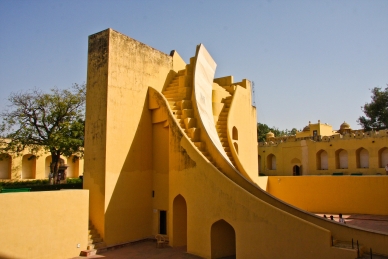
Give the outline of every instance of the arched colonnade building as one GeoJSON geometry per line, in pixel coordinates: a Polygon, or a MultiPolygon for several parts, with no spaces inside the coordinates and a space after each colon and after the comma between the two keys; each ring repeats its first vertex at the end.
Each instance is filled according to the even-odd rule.
{"type": "Polygon", "coordinates": [[[265,175],[269,176],[276,175],[342,175],[381,175],[385,174],[385,167],[388,163],[388,130],[373,131],[365,132],[362,130],[352,130],[347,122],[342,123],[339,130],[333,130],[331,125],[324,124],[319,121],[315,124],[310,123],[302,131],[290,136],[276,136],[271,132],[267,133],[266,142],[259,143],[258,150],[259,171],[261,175],[265,175]]]}
{"type": "MultiPolygon", "coordinates": [[[[13,155],[4,155],[0,160],[0,180],[16,180],[39,179],[45,179],[49,177],[50,170],[51,156],[49,153],[45,153],[38,156],[26,152],[21,155],[17,156],[13,155]]],[[[83,160],[78,157],[74,155],[70,157],[60,157],[67,166],[66,174],[68,178],[76,178],[83,174],[83,160]]]]}

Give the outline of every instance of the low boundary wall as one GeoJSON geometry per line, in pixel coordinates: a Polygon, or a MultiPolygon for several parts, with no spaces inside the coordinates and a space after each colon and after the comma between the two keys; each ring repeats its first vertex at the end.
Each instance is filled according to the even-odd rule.
{"type": "Polygon", "coordinates": [[[388,176],[296,176],[268,176],[267,192],[284,201],[304,210],[315,213],[325,213],[336,214],[340,213],[347,214],[365,214],[388,215],[388,176]]]}
{"type": "Polygon", "coordinates": [[[0,207],[1,205],[0,220],[1,224],[0,231],[0,258],[5,258],[56,259],[71,258],[79,255],[81,251],[87,249],[88,235],[88,214],[89,190],[62,190],[60,191],[30,192],[10,193],[0,193],[0,207]]]}

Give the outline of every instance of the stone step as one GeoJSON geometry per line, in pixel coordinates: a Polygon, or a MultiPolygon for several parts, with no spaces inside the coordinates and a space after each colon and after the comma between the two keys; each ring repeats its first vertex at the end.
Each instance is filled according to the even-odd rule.
{"type": "Polygon", "coordinates": [[[181,101],[177,101],[177,106],[181,108],[179,109],[192,109],[192,104],[191,100],[179,100],[181,101]]]}
{"type": "Polygon", "coordinates": [[[225,98],[223,101],[223,103],[228,105],[229,107],[232,101],[232,98],[228,99],[225,98]]]}
{"type": "Polygon", "coordinates": [[[181,93],[185,93],[190,90],[191,90],[190,88],[182,87],[175,87],[172,89],[167,89],[164,91],[163,92],[164,95],[169,94],[181,93]]]}
{"type": "Polygon", "coordinates": [[[88,235],[98,234],[98,232],[95,228],[91,228],[89,227],[88,233],[90,234],[88,235]]]}
{"type": "Polygon", "coordinates": [[[192,128],[197,126],[197,122],[195,118],[186,118],[182,121],[184,121],[184,125],[186,129],[192,128]]]}
{"type": "Polygon", "coordinates": [[[99,238],[95,238],[91,239],[88,240],[88,244],[94,244],[102,242],[103,240],[100,236],[99,238]]]}
{"type": "Polygon", "coordinates": [[[191,128],[187,129],[187,134],[192,141],[197,143],[200,138],[200,129],[198,128],[191,128]]]}
{"type": "Polygon", "coordinates": [[[185,98],[186,94],[187,93],[168,93],[166,94],[162,94],[166,97],[165,98],[169,99],[167,98],[175,98],[175,100],[180,100],[185,98]]]}
{"type": "Polygon", "coordinates": [[[202,150],[205,151],[206,149],[206,144],[203,142],[194,142],[194,144],[198,149],[202,151],[202,150]]]}
{"type": "Polygon", "coordinates": [[[80,252],[80,256],[87,257],[92,256],[97,254],[97,250],[96,249],[92,249],[90,250],[84,250],[80,252]]]}
{"type": "Polygon", "coordinates": [[[180,110],[173,110],[173,114],[178,115],[182,115],[182,110],[178,109],[180,110]]]}
{"type": "Polygon", "coordinates": [[[106,248],[106,244],[103,242],[98,243],[94,244],[94,249],[100,250],[101,249],[106,248]]]}
{"type": "Polygon", "coordinates": [[[94,234],[89,234],[88,237],[90,239],[100,238],[100,234],[98,233],[92,233],[94,234]]]}
{"type": "Polygon", "coordinates": [[[194,118],[194,113],[193,109],[183,109],[182,112],[182,119],[189,118],[194,118]]]}

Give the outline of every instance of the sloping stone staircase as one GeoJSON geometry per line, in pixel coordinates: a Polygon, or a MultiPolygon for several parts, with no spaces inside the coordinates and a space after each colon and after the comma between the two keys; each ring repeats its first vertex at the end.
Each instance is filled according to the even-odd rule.
{"type": "Polygon", "coordinates": [[[236,167],[236,164],[234,160],[231,152],[231,148],[228,141],[227,134],[227,117],[229,112],[230,106],[233,96],[228,96],[223,99],[224,106],[220,114],[216,123],[216,127],[219,138],[224,149],[228,157],[232,164],[236,167]]]}
{"type": "Polygon", "coordinates": [[[89,226],[88,245],[88,250],[95,250],[98,252],[104,251],[106,249],[106,245],[103,241],[103,240],[97,230],[94,226],[90,220],[89,222],[89,226]]]}
{"type": "Polygon", "coordinates": [[[220,169],[212,158],[208,151],[207,152],[206,144],[200,140],[201,129],[197,127],[197,119],[194,114],[193,106],[191,98],[193,86],[192,87],[193,77],[193,70],[195,62],[195,58],[190,58],[190,64],[186,64],[186,69],[180,70],[176,76],[172,80],[168,86],[161,92],[166,98],[175,117],[178,123],[186,134],[191,140],[197,148],[216,168],[220,169]]]}

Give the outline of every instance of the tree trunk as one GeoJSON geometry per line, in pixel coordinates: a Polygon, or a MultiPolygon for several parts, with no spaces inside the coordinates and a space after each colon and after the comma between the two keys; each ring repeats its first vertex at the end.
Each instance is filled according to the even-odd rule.
{"type": "Polygon", "coordinates": [[[59,176],[58,174],[60,162],[60,153],[56,151],[51,151],[51,156],[52,160],[50,166],[50,184],[52,181],[52,184],[59,184],[60,182],[59,176]]]}

